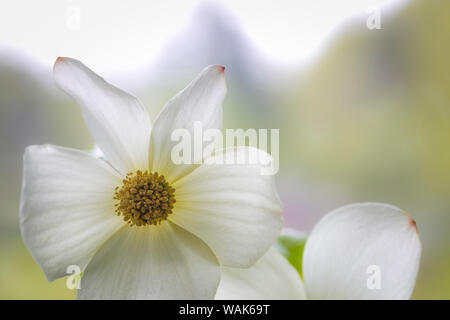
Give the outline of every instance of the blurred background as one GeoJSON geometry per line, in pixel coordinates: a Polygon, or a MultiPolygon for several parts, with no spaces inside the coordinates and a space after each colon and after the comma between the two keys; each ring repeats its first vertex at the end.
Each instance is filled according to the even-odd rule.
{"type": "Polygon", "coordinates": [[[49,143],[84,149],[93,144],[76,104],[53,85],[52,64],[59,55],[79,59],[110,82],[139,97],[154,118],[168,99],[181,89],[205,66],[212,63],[226,65],[228,94],[224,104],[224,128],[280,128],[280,171],[277,177],[278,188],[284,204],[286,225],[307,232],[328,211],[344,204],[367,201],[387,202],[403,209],[416,219],[424,250],[413,299],[450,299],[450,1],[426,0],[256,1],[66,1],[17,1],[2,1],[0,11],[0,299],[72,299],[76,294],[66,288],[64,278],[49,284],[21,240],[18,222],[18,213],[23,152],[26,145],[49,143]]]}

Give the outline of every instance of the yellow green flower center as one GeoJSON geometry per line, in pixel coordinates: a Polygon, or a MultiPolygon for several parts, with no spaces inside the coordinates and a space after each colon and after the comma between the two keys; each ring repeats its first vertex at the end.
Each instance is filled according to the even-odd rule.
{"type": "Polygon", "coordinates": [[[123,181],[122,185],[115,188],[114,200],[117,201],[115,210],[118,216],[122,215],[124,220],[132,226],[137,226],[156,225],[167,219],[173,208],[176,201],[174,194],[175,190],[166,180],[163,175],[159,175],[157,172],[153,173],[138,171],[135,173],[129,173],[123,181]]]}

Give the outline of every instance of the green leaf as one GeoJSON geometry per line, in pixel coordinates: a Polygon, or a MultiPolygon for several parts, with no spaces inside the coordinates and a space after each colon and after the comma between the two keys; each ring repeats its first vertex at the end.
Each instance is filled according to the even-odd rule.
{"type": "Polygon", "coordinates": [[[302,260],[303,252],[306,241],[306,237],[304,234],[296,232],[291,232],[290,230],[279,236],[275,245],[276,249],[278,249],[281,254],[283,254],[290,263],[302,277],[302,260]]]}

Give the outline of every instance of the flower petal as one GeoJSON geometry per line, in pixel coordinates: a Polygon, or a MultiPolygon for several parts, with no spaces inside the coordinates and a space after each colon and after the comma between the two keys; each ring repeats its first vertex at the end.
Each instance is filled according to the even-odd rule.
{"type": "Polygon", "coordinates": [[[317,299],[408,299],[412,294],[418,270],[421,252],[421,245],[414,220],[399,209],[390,205],[371,203],[363,203],[350,205],[334,210],[323,218],[314,229],[308,239],[304,250],[303,263],[303,274],[308,298],[317,299]]]}
{"type": "Polygon", "coordinates": [[[81,280],[81,288],[78,292],[78,299],[213,299],[220,280],[220,268],[216,258],[209,248],[199,239],[190,233],[167,221],[157,226],[147,227],[127,227],[122,229],[109,241],[102,247],[89,264],[81,280]]]}
{"type": "Polygon", "coordinates": [[[301,300],[306,298],[303,283],[298,273],[282,255],[276,250],[272,248],[259,260],[251,267],[246,269],[223,267],[221,281],[215,299],[220,300],[267,300],[290,299],[296,299],[301,300]]]}
{"type": "Polygon", "coordinates": [[[56,84],[64,91],[77,101],[80,106],[87,125],[96,143],[103,152],[110,163],[123,174],[140,169],[148,169],[148,155],[151,126],[150,118],[146,110],[136,98],[108,83],[102,78],[93,72],[78,60],[67,58],[57,58],[54,67],[54,76],[56,84]]]}
{"type": "MultiPolygon", "coordinates": [[[[274,242],[281,230],[283,223],[281,215],[281,204],[276,189],[273,176],[261,175],[261,165],[256,163],[232,164],[217,164],[216,159],[221,159],[224,155],[216,154],[194,171],[181,179],[174,184],[176,201],[173,214],[168,218],[173,222],[193,233],[207,243],[217,256],[222,265],[233,267],[248,267],[254,264],[269,248],[274,242]]],[[[225,156],[237,157],[255,154],[262,159],[261,163],[268,163],[272,157],[262,151],[254,148],[240,147],[228,149],[224,152],[225,156]]]]}
{"type": "MultiPolygon", "coordinates": [[[[226,86],[224,76],[224,67],[216,65],[212,65],[205,68],[188,86],[169,101],[160,114],[154,124],[152,131],[152,150],[151,154],[152,170],[163,174],[172,182],[194,169],[198,166],[191,164],[176,164],[172,161],[171,156],[172,149],[178,142],[172,140],[171,135],[178,129],[186,129],[190,136],[194,140],[194,123],[197,122],[201,125],[203,131],[213,128],[216,129],[221,129],[222,125],[222,103],[226,93],[226,86]]],[[[206,155],[199,154],[200,158],[193,158],[193,163],[197,162],[206,155]]],[[[195,152],[191,153],[195,156],[195,152]]]]}
{"type": "Polygon", "coordinates": [[[82,270],[100,245],[104,242],[117,230],[124,225],[123,221],[115,215],[113,201],[114,187],[121,183],[121,177],[106,162],[96,158],[86,152],[55,146],[44,145],[27,147],[24,155],[22,191],[20,209],[20,224],[23,240],[34,258],[43,270],[49,281],[66,275],[66,270],[69,265],[78,265],[82,270]]]}

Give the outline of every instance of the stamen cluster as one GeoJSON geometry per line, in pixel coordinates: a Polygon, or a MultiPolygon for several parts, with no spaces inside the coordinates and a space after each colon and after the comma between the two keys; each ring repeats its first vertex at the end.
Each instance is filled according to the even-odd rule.
{"type": "Polygon", "coordinates": [[[169,183],[165,180],[164,176],[157,173],[150,173],[147,171],[143,172],[138,170],[136,173],[128,173],[121,187],[117,186],[115,190],[114,200],[118,200],[117,201],[115,210],[118,216],[122,215],[124,220],[132,226],[137,226],[156,225],[167,219],[168,215],[172,213],[172,210],[176,201],[174,195],[175,189],[171,187],[169,183]]]}

